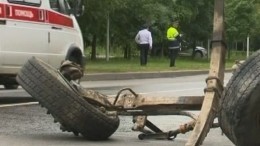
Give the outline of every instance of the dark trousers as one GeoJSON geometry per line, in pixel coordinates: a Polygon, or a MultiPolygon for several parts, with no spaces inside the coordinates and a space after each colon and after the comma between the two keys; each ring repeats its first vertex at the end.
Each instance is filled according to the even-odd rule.
{"type": "Polygon", "coordinates": [[[149,48],[149,44],[139,44],[140,52],[140,63],[143,67],[144,66],[147,64],[147,59],[149,48]]]}
{"type": "Polygon", "coordinates": [[[179,49],[169,49],[170,65],[170,67],[175,66],[175,61],[178,55],[179,51],[179,49]]]}

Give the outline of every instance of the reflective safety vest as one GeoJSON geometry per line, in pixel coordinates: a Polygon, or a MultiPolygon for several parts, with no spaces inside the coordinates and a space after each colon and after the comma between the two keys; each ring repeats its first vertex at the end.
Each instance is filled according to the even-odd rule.
{"type": "Polygon", "coordinates": [[[179,33],[176,28],[172,27],[170,27],[167,31],[167,39],[170,41],[172,41],[176,39],[176,38],[179,34],[179,33]]]}
{"type": "Polygon", "coordinates": [[[170,27],[167,31],[168,46],[168,49],[178,49],[180,48],[180,44],[178,40],[176,38],[179,34],[179,33],[176,28],[172,27],[170,27]]]}

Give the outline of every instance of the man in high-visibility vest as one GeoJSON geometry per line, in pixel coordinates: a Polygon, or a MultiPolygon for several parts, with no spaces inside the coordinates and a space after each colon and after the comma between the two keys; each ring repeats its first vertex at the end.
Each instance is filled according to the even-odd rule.
{"type": "Polygon", "coordinates": [[[170,67],[174,67],[175,65],[175,61],[177,57],[180,50],[180,48],[181,38],[179,33],[175,27],[176,27],[177,23],[176,21],[174,22],[172,22],[171,26],[168,28],[167,33],[168,47],[169,51],[170,63],[170,67]]]}

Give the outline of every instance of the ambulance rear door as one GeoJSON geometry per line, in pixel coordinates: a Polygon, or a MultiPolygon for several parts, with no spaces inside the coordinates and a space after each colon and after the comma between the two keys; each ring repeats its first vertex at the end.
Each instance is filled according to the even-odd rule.
{"type": "Polygon", "coordinates": [[[35,56],[40,58],[47,62],[48,61],[48,57],[46,53],[48,52],[48,24],[45,23],[45,14],[44,10],[41,6],[43,2],[42,0],[8,0],[8,2],[5,6],[6,24],[3,30],[2,30],[4,38],[2,51],[3,65],[8,66],[20,66],[24,64],[30,56],[35,56]]]}
{"type": "Polygon", "coordinates": [[[5,4],[1,3],[1,0],[0,1],[0,65],[1,66],[3,61],[2,52],[1,54],[3,45],[2,41],[3,39],[3,35],[1,35],[2,34],[3,34],[3,30],[5,26],[6,22],[5,18],[3,17],[5,16],[4,11],[4,5],[5,4]]]}

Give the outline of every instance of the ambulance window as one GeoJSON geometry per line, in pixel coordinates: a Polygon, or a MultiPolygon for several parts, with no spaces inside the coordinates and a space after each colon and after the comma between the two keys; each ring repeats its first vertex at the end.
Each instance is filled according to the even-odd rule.
{"type": "Polygon", "coordinates": [[[65,6],[69,11],[71,8],[71,1],[65,0],[65,6]]]}
{"type": "Polygon", "coordinates": [[[24,0],[25,2],[30,3],[41,4],[41,0],[24,0]]]}
{"type": "Polygon", "coordinates": [[[41,0],[8,0],[8,2],[13,3],[25,5],[36,6],[40,6],[41,4],[41,0]]]}
{"type": "Polygon", "coordinates": [[[70,8],[71,10],[69,3],[68,4],[67,0],[64,0],[64,5],[65,13],[68,14],[69,14],[70,8]]]}
{"type": "Polygon", "coordinates": [[[60,5],[58,0],[50,0],[50,5],[51,9],[53,9],[55,11],[60,12],[60,5]]]}

